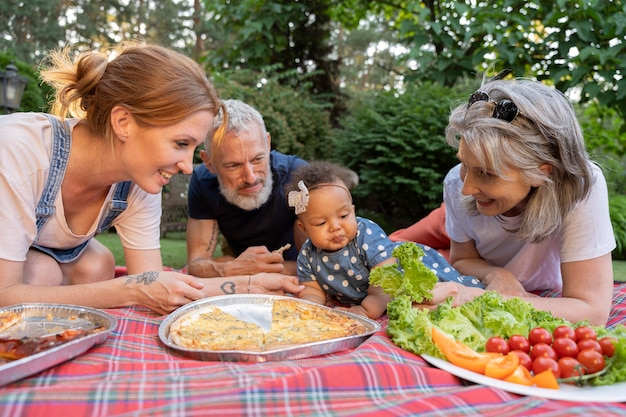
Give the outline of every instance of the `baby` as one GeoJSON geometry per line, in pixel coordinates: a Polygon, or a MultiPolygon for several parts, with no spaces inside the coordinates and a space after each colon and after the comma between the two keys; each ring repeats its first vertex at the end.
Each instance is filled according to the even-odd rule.
{"type": "Polygon", "coordinates": [[[309,237],[302,247],[297,259],[297,271],[299,280],[305,287],[298,297],[322,304],[329,302],[340,305],[342,309],[374,319],[378,318],[385,312],[390,296],[384,293],[381,288],[369,285],[370,270],[384,264],[396,262],[391,254],[395,245],[387,236],[380,226],[370,220],[356,216],[351,194],[346,184],[352,183],[352,171],[328,162],[314,161],[295,171],[291,180],[286,186],[289,206],[294,207],[297,218],[296,225],[309,237]]]}

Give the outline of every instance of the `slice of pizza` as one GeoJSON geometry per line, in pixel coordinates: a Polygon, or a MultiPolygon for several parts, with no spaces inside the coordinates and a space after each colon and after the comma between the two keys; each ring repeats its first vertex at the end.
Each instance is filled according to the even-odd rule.
{"type": "Polygon", "coordinates": [[[230,350],[253,351],[262,351],[265,333],[261,327],[256,324],[243,321],[213,305],[197,311],[190,311],[174,321],[170,327],[170,336],[176,345],[186,348],[209,350],[230,350]]]}
{"type": "Polygon", "coordinates": [[[22,316],[16,312],[8,311],[0,312],[0,333],[6,330],[22,321],[22,316]]]}
{"type": "Polygon", "coordinates": [[[340,338],[367,333],[367,328],[357,320],[322,306],[300,302],[296,300],[285,300],[281,299],[274,301],[272,309],[272,323],[270,331],[266,338],[265,349],[270,350],[291,345],[303,344],[340,338]]]}

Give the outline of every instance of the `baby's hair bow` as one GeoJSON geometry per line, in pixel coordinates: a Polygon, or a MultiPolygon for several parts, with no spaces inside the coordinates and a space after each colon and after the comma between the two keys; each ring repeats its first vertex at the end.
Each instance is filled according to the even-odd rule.
{"type": "Polygon", "coordinates": [[[296,216],[297,215],[307,211],[306,210],[309,200],[309,191],[303,181],[298,181],[298,187],[301,191],[293,191],[289,192],[288,199],[288,203],[290,207],[294,207],[296,216]]]}

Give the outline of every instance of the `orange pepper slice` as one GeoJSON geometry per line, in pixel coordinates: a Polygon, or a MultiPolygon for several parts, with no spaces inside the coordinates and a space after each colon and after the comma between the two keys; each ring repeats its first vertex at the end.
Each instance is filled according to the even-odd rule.
{"type": "Polygon", "coordinates": [[[535,375],[532,378],[533,384],[538,387],[552,389],[559,389],[559,384],[557,379],[551,369],[547,369],[535,375]]]}
{"type": "Polygon", "coordinates": [[[504,377],[504,381],[515,383],[528,386],[532,386],[533,384],[532,376],[529,371],[526,367],[520,364],[513,372],[512,374],[505,378],[504,377]]]}
{"type": "Polygon", "coordinates": [[[500,357],[504,355],[497,353],[479,353],[462,343],[455,340],[434,326],[432,329],[432,337],[433,341],[437,347],[443,354],[450,363],[465,369],[485,375],[485,368],[487,363],[495,357],[500,357]]]}
{"type": "Polygon", "coordinates": [[[520,359],[515,353],[509,352],[508,354],[500,357],[493,358],[486,364],[485,369],[485,374],[486,376],[498,379],[504,379],[513,373],[520,364],[520,359]]]}

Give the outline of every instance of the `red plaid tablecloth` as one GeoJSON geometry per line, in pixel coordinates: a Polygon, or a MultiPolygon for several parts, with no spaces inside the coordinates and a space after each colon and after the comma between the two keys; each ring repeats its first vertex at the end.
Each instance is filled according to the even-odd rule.
{"type": "MultiPolygon", "coordinates": [[[[626,403],[583,403],[551,400],[513,394],[497,389],[465,382],[446,372],[430,366],[418,356],[404,351],[393,345],[383,329],[356,349],[316,358],[264,363],[201,362],[182,357],[162,345],[158,337],[158,327],[163,318],[142,307],[106,310],[118,318],[118,326],[109,338],[83,355],[33,376],[0,388],[0,417],[31,416],[61,417],[184,416],[408,416],[496,416],[500,417],[540,415],[561,416],[583,415],[626,416],[626,403]]],[[[614,305],[609,326],[626,323],[626,284],[615,285],[614,305]]]]}

